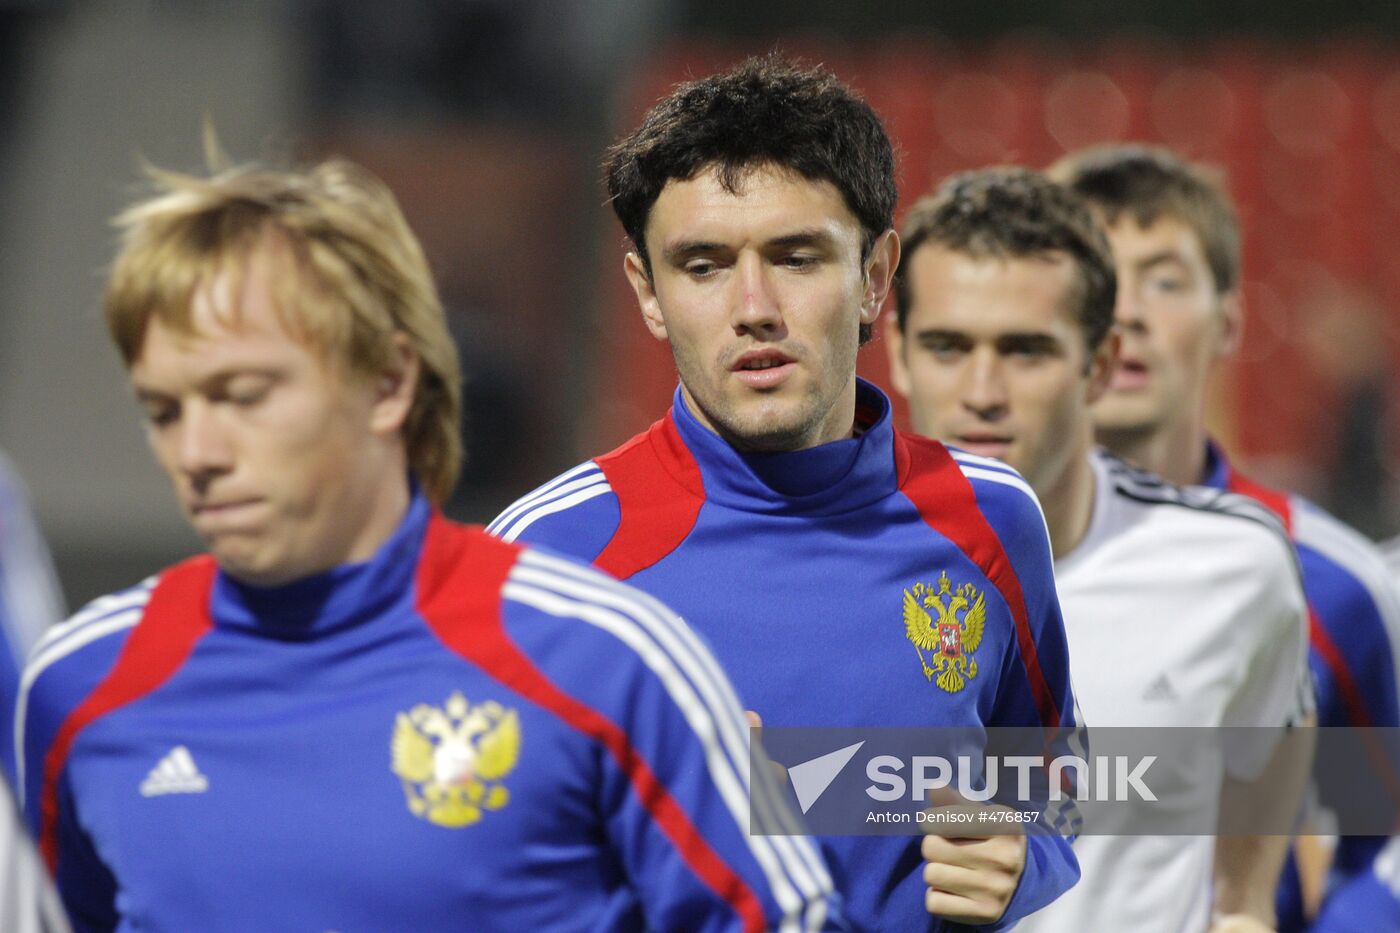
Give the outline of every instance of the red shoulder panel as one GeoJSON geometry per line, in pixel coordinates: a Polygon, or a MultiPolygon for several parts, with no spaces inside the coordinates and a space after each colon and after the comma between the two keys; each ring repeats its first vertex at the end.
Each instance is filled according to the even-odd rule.
{"type": "Polygon", "coordinates": [[[914,503],[925,523],[959,547],[997,588],[1010,609],[1015,622],[1019,651],[1043,725],[1052,728],[1059,727],[1061,712],[1041,669],[1020,582],[996,532],[987,521],[976,501],[976,492],[956,462],[940,442],[898,432],[895,437],[896,457],[901,491],[914,503]]]}
{"type": "Polygon", "coordinates": [[[40,849],[51,873],[57,869],[58,780],[78,733],[97,719],[156,690],[180,669],[201,637],[213,627],[208,604],[217,564],[207,554],[178,564],[161,575],[146,606],[144,614],[124,644],[111,670],[82,703],[72,710],[60,726],[46,754],[40,804],[40,849]]]}
{"type": "MultiPolygon", "coordinates": [[[[1310,600],[1308,605],[1310,646],[1323,661],[1332,674],[1352,725],[1359,727],[1369,727],[1372,723],[1363,695],[1342,651],[1320,620],[1310,600]]],[[[1245,476],[1231,465],[1229,471],[1228,490],[1248,496],[1261,503],[1280,517],[1289,535],[1293,536],[1293,519],[1291,502],[1287,493],[1265,486],[1245,476]]]]}
{"type": "Polygon", "coordinates": [[[765,928],[764,910],[756,895],[710,846],[620,727],[601,713],[562,691],[507,635],[502,625],[502,590],[522,548],[454,524],[435,513],[428,530],[418,574],[418,611],[441,640],[450,648],[513,691],[554,714],[571,727],[602,745],[622,770],[642,804],[691,869],[742,918],[745,930],[759,931],[765,928]]]}
{"type": "Polygon", "coordinates": [[[616,578],[625,580],[656,563],[676,549],[692,530],[704,501],[703,482],[698,464],[685,446],[669,413],[645,432],[614,451],[596,459],[618,501],[622,518],[612,538],[593,563],[616,578]]]}
{"type": "Polygon", "coordinates": [[[1262,485],[1243,475],[1231,465],[1229,471],[1228,490],[1247,496],[1261,503],[1274,512],[1282,521],[1289,535],[1293,534],[1292,508],[1287,494],[1262,485]]]}

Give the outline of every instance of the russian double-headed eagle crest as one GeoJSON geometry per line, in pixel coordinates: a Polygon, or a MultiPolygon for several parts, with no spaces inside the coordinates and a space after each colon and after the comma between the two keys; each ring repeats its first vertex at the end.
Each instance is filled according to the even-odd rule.
{"type": "Polygon", "coordinates": [[[977,673],[977,663],[973,655],[983,637],[986,613],[984,596],[970,583],[964,583],[954,591],[945,571],[940,575],[936,591],[930,584],[918,583],[903,593],[903,615],[907,638],[915,645],[925,677],[936,682],[939,687],[950,693],[959,692],[977,673]],[[932,655],[926,659],[925,652],[932,655]]]}
{"type": "Polygon", "coordinates": [[[442,708],[420,703],[407,713],[398,713],[391,742],[392,770],[401,779],[410,812],[444,828],[471,826],[482,818],[483,812],[502,809],[510,800],[509,790],[499,782],[513,770],[519,758],[521,735],[518,714],[492,700],[471,707],[461,692],[454,692],[442,708]]]}

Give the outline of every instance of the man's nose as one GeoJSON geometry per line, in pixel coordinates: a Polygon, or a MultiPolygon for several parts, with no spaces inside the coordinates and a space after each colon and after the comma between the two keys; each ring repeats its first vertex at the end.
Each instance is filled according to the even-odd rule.
{"type": "Polygon", "coordinates": [[[976,354],[969,362],[963,394],[963,405],[984,420],[996,420],[1004,416],[1008,408],[1009,399],[1001,363],[993,353],[976,354]]]}
{"type": "Polygon", "coordinates": [[[738,260],[735,277],[737,292],[733,300],[732,324],[737,333],[767,333],[780,329],[783,323],[783,315],[780,301],[772,280],[771,269],[759,256],[744,253],[738,260]]]}
{"type": "Polygon", "coordinates": [[[196,400],[183,406],[178,428],[177,449],[177,465],[180,471],[192,480],[197,482],[230,468],[232,447],[218,413],[210,404],[196,400]]]}

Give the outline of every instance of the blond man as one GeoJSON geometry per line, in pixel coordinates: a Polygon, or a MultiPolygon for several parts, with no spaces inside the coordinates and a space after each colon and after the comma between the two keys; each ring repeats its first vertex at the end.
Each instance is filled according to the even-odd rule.
{"type": "Polygon", "coordinates": [[[436,508],[452,490],[460,458],[458,362],[423,254],[388,190],[363,170],[335,161],[301,173],[235,168],[210,179],[158,174],[159,191],[118,218],[126,234],[106,291],[106,319],[143,412],[151,448],[208,552],[90,606],[41,642],[23,678],[16,723],[24,810],[78,930],[654,929],[751,930],[821,920],[830,883],[809,844],[749,834],[747,750],[740,704],[703,648],[665,607],[577,564],[510,546],[445,520],[436,508]]]}

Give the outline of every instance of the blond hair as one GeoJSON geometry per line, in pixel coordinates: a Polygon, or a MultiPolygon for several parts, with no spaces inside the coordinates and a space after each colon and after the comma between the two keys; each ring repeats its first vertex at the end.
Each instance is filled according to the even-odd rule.
{"type": "Polygon", "coordinates": [[[228,168],[205,178],[150,168],[157,192],[125,209],[114,221],[124,235],[106,287],[104,306],[107,327],[128,368],[138,359],[151,318],[179,333],[193,334],[192,298],[222,273],[234,284],[241,282],[254,255],[271,241],[285,244],[300,275],[280,277],[273,287],[279,316],[289,331],[351,374],[370,377],[393,371],[397,365],[396,335],[403,335],[420,359],[415,396],[402,431],[410,466],[429,498],[441,506],[455,485],[462,458],[460,431],[461,377],[459,360],[426,259],[389,189],[369,172],[346,161],[331,160],[304,171],[281,171],[250,165],[228,168]]]}

